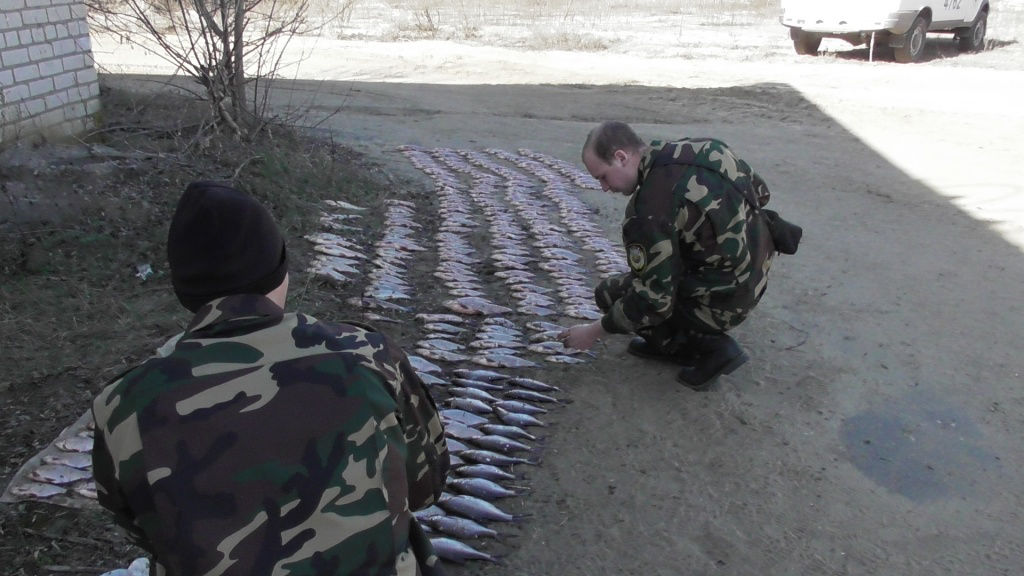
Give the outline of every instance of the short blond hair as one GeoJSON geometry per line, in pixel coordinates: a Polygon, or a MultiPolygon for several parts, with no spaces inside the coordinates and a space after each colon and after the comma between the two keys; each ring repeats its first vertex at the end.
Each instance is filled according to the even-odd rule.
{"type": "Polygon", "coordinates": [[[612,161],[615,151],[621,149],[634,153],[644,148],[646,144],[627,123],[616,121],[607,121],[600,124],[589,132],[583,147],[584,155],[588,149],[599,159],[608,164],[612,161]]]}

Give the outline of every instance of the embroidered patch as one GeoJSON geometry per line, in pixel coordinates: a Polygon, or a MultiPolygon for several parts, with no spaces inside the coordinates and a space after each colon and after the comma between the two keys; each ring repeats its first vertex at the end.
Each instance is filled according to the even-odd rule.
{"type": "Polygon", "coordinates": [[[634,273],[638,273],[646,267],[647,263],[647,254],[645,248],[639,244],[631,244],[626,249],[628,265],[634,273]]]}

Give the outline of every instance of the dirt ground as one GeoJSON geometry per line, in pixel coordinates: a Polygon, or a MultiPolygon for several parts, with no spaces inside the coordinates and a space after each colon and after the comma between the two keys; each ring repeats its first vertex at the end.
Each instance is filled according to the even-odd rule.
{"type": "MultiPolygon", "coordinates": [[[[299,110],[337,141],[365,155],[350,163],[376,172],[363,188],[432,205],[429,183],[395,148],[400,145],[477,150],[527,148],[578,164],[579,147],[589,127],[606,118],[628,121],[645,137],[714,136],[726,141],[764,176],[773,191],[771,206],[806,230],[798,256],[778,258],[762,305],[734,333],[752,360],[704,394],[676,385],[671,368],[625,355],[626,338],[616,336],[597,344],[598,359],[584,365],[538,369],[533,375],[563,387],[574,402],[550,418],[541,465],[525,472],[531,492],[508,506],[531,516],[485,550],[501,556],[501,564],[474,563],[454,572],[485,575],[716,574],[1010,575],[1023,573],[1024,365],[1019,353],[1024,317],[1019,287],[1024,283],[1024,114],[1018,100],[1024,88],[1024,47],[993,24],[988,52],[956,55],[950,41],[932,41],[926,62],[914,66],[867,60],[867,50],[825,45],[833,52],[817,58],[793,56],[781,26],[679,29],[671,49],[651,57],[654,35],[603,52],[538,52],[447,41],[319,40],[289,86],[280,86],[278,108],[299,110]]],[[[44,574],[50,564],[116,567],[134,556],[99,517],[72,510],[38,528],[53,508],[26,504],[3,517],[2,558],[25,574],[44,574]]],[[[22,374],[1,393],[8,411],[4,448],[6,475],[78,416],[110,372],[89,372],[86,361],[63,358],[60,369],[22,374]]],[[[143,93],[160,86],[128,72],[161,73],[160,64],[96,40],[97,60],[109,70],[105,83],[143,93]]],[[[120,329],[143,329],[148,339],[122,348],[127,363],[175,326],[144,321],[156,295],[117,313],[120,329]]],[[[615,238],[625,198],[590,191],[582,194],[610,238],[615,238]]],[[[324,314],[354,312],[324,288],[301,295],[324,314]]],[[[1,328],[10,332],[31,316],[30,310],[8,310],[1,328]]],[[[125,334],[96,328],[87,337],[125,345],[125,334]]],[[[414,324],[385,326],[407,344],[415,340],[414,324]]]]}

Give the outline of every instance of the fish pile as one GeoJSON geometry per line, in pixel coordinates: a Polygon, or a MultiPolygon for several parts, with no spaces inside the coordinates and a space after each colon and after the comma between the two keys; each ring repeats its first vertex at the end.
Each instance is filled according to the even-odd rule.
{"type": "MultiPolygon", "coordinates": [[[[359,267],[366,257],[364,248],[340,233],[360,232],[362,230],[345,222],[360,218],[361,214],[331,213],[323,212],[319,221],[326,231],[305,236],[314,246],[315,256],[308,269],[311,274],[337,284],[350,284],[360,273],[359,267]]],[[[343,201],[327,200],[326,204],[330,207],[360,212],[366,209],[343,201]]]]}
{"type": "Polygon", "coordinates": [[[14,476],[0,498],[0,502],[14,502],[28,500],[50,502],[71,508],[86,508],[96,506],[97,490],[92,474],[92,450],[94,434],[94,426],[90,411],[86,411],[73,425],[67,428],[43,450],[23,465],[14,476]]]}
{"type": "Polygon", "coordinates": [[[413,513],[428,532],[439,557],[449,562],[464,563],[471,560],[495,561],[494,555],[487,551],[487,539],[497,539],[505,524],[521,520],[523,516],[509,511],[503,500],[521,496],[529,490],[520,471],[523,467],[536,466],[540,461],[540,438],[533,429],[546,426],[542,419],[548,411],[569,402],[555,396],[561,392],[558,387],[541,381],[486,369],[457,368],[447,372],[427,366],[419,358],[415,364],[436,398],[441,398],[439,406],[451,459],[452,468],[444,490],[437,504],[413,513]]]}

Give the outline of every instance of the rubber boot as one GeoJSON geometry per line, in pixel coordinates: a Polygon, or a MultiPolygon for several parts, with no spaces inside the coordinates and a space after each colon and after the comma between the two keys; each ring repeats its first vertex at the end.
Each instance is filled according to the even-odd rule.
{"type": "Polygon", "coordinates": [[[679,352],[670,353],[656,348],[650,344],[647,340],[639,336],[635,336],[629,343],[627,347],[627,352],[635,356],[648,359],[652,359],[669,362],[683,366],[693,366],[697,359],[695,355],[690,352],[689,348],[684,348],[679,352]]]}
{"type": "Polygon", "coordinates": [[[693,346],[699,355],[699,359],[694,365],[681,368],[677,376],[677,381],[695,390],[705,390],[715,382],[720,375],[731,373],[748,361],[749,357],[739,344],[731,337],[724,334],[702,334],[693,339],[693,346]]]}

